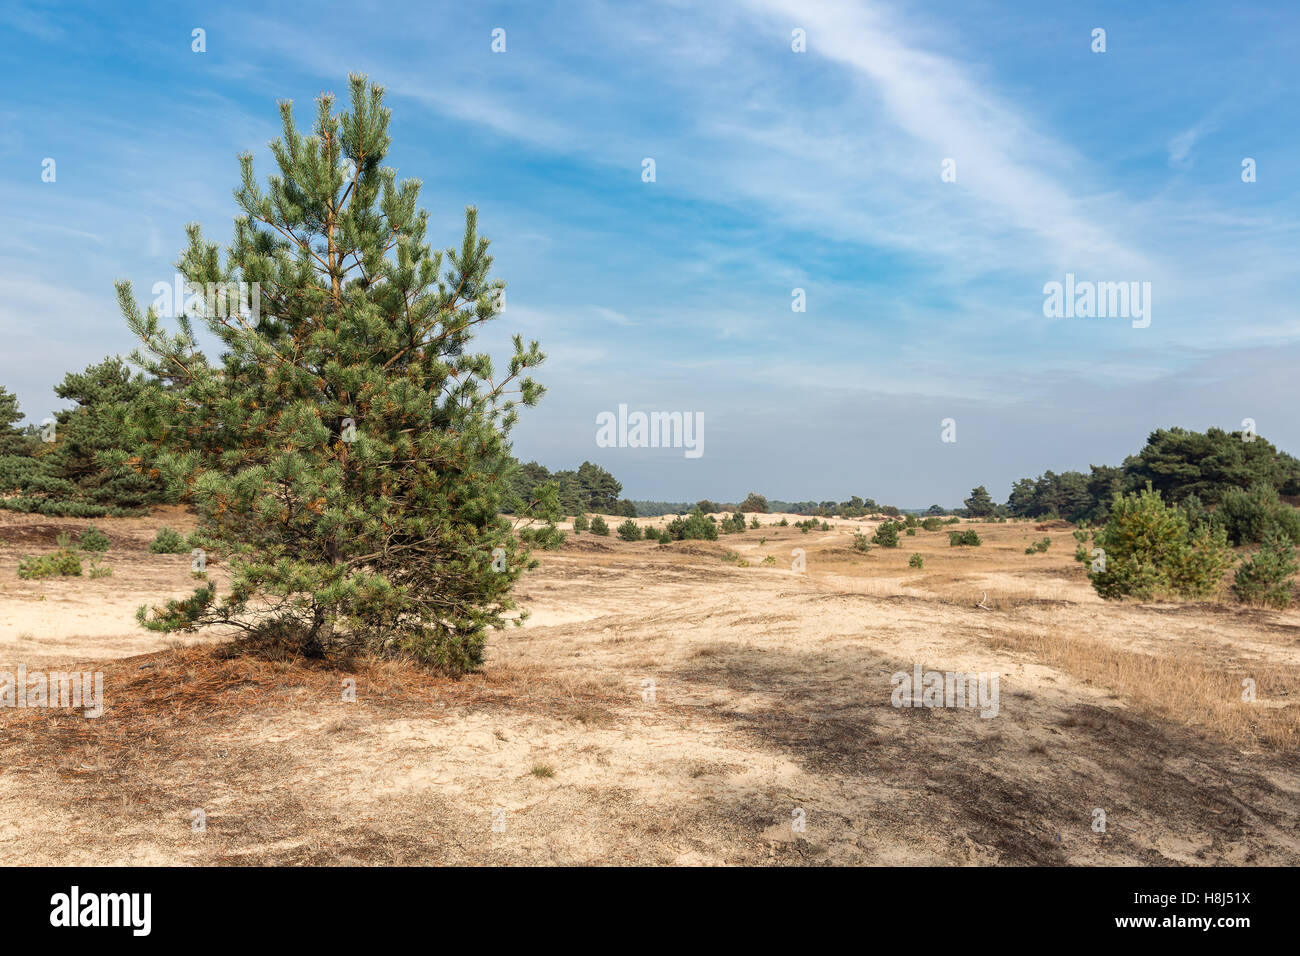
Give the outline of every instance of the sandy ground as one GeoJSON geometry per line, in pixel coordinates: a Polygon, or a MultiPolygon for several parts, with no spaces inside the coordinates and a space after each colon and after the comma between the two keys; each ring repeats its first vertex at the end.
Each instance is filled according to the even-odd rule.
{"type": "Polygon", "coordinates": [[[373,864],[1295,864],[1300,862],[1300,611],[1267,612],[1221,603],[1158,605],[1101,602],[1086,583],[1068,527],[978,523],[981,548],[949,548],[947,532],[919,532],[896,549],[852,550],[852,533],[876,522],[834,521],[828,532],[766,526],[714,542],[647,543],[574,535],[520,586],[529,623],[494,635],[485,672],[454,682],[403,665],[362,661],[339,666],[228,655],[216,638],[174,640],[137,627],[135,607],[192,591],[188,556],[150,555],[146,546],[162,523],[188,531],[193,521],[177,509],[142,518],[95,522],[112,536],[112,578],[23,581],[14,573],[19,556],[51,549],[57,533],[86,522],[0,514],[0,669],[70,666],[105,672],[105,715],[93,720],[65,710],[0,710],[0,863],[373,864]],[[891,674],[914,668],[999,674],[999,713],[989,720],[970,708],[895,708],[891,674]],[[1046,535],[1053,541],[1047,554],[1024,555],[1025,545],[1046,535]],[[1242,680],[1256,682],[1256,701],[1241,701],[1242,680]],[[793,549],[805,551],[806,572],[792,571],[793,549]],[[924,555],[924,569],[907,567],[910,553],[924,555]]]}

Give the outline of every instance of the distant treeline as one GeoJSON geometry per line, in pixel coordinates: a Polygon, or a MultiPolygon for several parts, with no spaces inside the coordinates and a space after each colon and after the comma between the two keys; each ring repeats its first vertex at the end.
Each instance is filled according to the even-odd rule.
{"type": "Polygon", "coordinates": [[[552,472],[535,460],[524,464],[516,464],[508,473],[509,493],[506,499],[506,512],[510,514],[533,514],[546,502],[548,490],[554,493],[559,510],[564,515],[572,516],[584,513],[612,514],[627,517],[635,517],[639,514],[633,502],[620,498],[622,486],[608,470],[585,460],[577,469],[552,472]]]}
{"type": "Polygon", "coordinates": [[[1300,460],[1280,450],[1260,436],[1211,428],[1202,433],[1175,427],[1152,432],[1143,450],[1126,458],[1121,466],[1091,466],[1088,473],[1069,471],[1058,473],[1049,470],[1035,478],[1025,478],[1015,482],[1006,505],[994,505],[979,487],[966,502],[966,512],[975,517],[994,515],[1037,518],[1057,517],[1076,522],[1101,523],[1108,517],[1110,503],[1117,493],[1138,492],[1150,484],[1166,502],[1199,508],[1222,505],[1234,494],[1255,488],[1271,492],[1273,496],[1300,496],[1300,460]]]}

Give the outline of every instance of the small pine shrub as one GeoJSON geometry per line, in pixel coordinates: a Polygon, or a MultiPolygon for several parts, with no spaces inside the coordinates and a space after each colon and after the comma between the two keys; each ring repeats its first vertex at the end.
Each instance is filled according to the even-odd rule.
{"type": "Polygon", "coordinates": [[[1163,596],[1198,598],[1210,595],[1217,589],[1220,579],[1235,560],[1224,528],[1202,524],[1193,531],[1189,530],[1185,513],[1177,506],[1166,504],[1149,483],[1144,491],[1114,496],[1106,525],[1094,535],[1094,543],[1101,551],[1104,561],[1099,570],[1090,570],[1088,576],[1098,594],[1105,599],[1117,599],[1127,596],[1145,600],[1163,596]]]}
{"type": "Polygon", "coordinates": [[[943,526],[943,520],[936,516],[932,516],[924,519],[921,523],[922,529],[928,531],[937,531],[943,526]]]}
{"type": "Polygon", "coordinates": [[[949,533],[950,541],[950,547],[964,546],[976,547],[982,545],[982,540],[976,531],[973,528],[962,531],[953,531],[949,533]]]}
{"type": "Polygon", "coordinates": [[[149,549],[152,553],[167,554],[182,554],[187,553],[191,550],[187,541],[180,533],[168,526],[163,526],[157,533],[154,541],[150,544],[149,549]]]}
{"type": "Polygon", "coordinates": [[[29,579],[39,579],[62,576],[81,576],[83,568],[79,554],[71,546],[69,535],[61,532],[57,539],[58,550],[51,554],[32,557],[25,557],[19,562],[17,573],[20,578],[29,579]]]}
{"type": "Polygon", "coordinates": [[[88,572],[89,579],[97,579],[113,575],[113,569],[109,566],[99,564],[98,559],[92,559],[88,572]]]}
{"type": "Polygon", "coordinates": [[[590,522],[590,531],[593,535],[602,536],[608,536],[610,532],[609,526],[602,516],[594,515],[590,522]]]}
{"type": "Polygon", "coordinates": [[[909,558],[908,563],[910,567],[919,569],[923,568],[924,562],[923,556],[918,553],[913,553],[909,558]]]}
{"type": "Polygon", "coordinates": [[[676,517],[667,527],[665,533],[669,540],[718,540],[718,524],[697,507],[693,513],[686,518],[676,517]]]}
{"type": "Polygon", "coordinates": [[[1300,570],[1295,547],[1288,536],[1274,526],[1266,532],[1263,545],[1237,569],[1231,589],[1239,602],[1283,609],[1290,605],[1293,576],[1300,570]]]}
{"type": "Polygon", "coordinates": [[[759,520],[756,515],[751,517],[749,528],[756,529],[760,528],[760,524],[759,520]]]}
{"type": "Polygon", "coordinates": [[[81,534],[78,539],[77,546],[80,551],[100,553],[108,551],[111,544],[108,536],[91,524],[81,534]]]}
{"type": "Polygon", "coordinates": [[[761,563],[766,566],[772,566],[776,564],[776,558],[771,555],[767,555],[761,563]]]}
{"type": "Polygon", "coordinates": [[[563,544],[567,535],[552,523],[548,522],[538,527],[523,528],[520,532],[520,539],[532,547],[536,547],[548,551],[558,550],[563,544]]]}
{"type": "Polygon", "coordinates": [[[865,534],[861,532],[855,532],[853,538],[853,546],[855,550],[864,553],[869,553],[871,546],[865,534]]]}
{"type": "Polygon", "coordinates": [[[778,527],[789,527],[789,522],[787,518],[783,517],[778,523],[778,527]]]}
{"type": "Polygon", "coordinates": [[[575,534],[589,530],[590,524],[589,520],[585,514],[580,514],[574,517],[572,528],[575,534]]]}
{"type": "Polygon", "coordinates": [[[895,548],[899,546],[898,528],[902,526],[892,521],[886,521],[879,526],[872,538],[871,542],[885,548],[895,548]]]}
{"type": "Polygon", "coordinates": [[[1026,548],[1025,553],[1028,554],[1043,553],[1047,551],[1050,546],[1051,542],[1049,537],[1045,537],[1026,548]]]}
{"type": "Polygon", "coordinates": [[[617,531],[620,538],[625,541],[637,541],[642,539],[643,535],[642,530],[635,520],[630,518],[619,525],[617,531]]]}
{"type": "Polygon", "coordinates": [[[915,536],[917,533],[917,528],[914,526],[908,526],[904,528],[905,535],[910,536],[915,536]]]}

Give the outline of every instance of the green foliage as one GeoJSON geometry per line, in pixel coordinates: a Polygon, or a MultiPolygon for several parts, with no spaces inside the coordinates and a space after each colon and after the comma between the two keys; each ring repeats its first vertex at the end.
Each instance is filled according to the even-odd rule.
{"type": "Polygon", "coordinates": [[[1088,576],[1098,594],[1107,600],[1130,596],[1145,600],[1165,596],[1200,597],[1213,592],[1223,574],[1232,564],[1234,559],[1222,528],[1212,529],[1203,523],[1194,532],[1188,528],[1186,516],[1178,507],[1167,505],[1158,492],[1149,487],[1140,492],[1114,496],[1110,505],[1108,522],[1094,536],[1094,544],[1103,551],[1105,569],[1089,570],[1088,576]]]}
{"type": "Polygon", "coordinates": [[[149,550],[154,553],[167,554],[181,554],[190,552],[191,548],[187,539],[174,529],[168,526],[163,526],[156,534],[155,538],[149,546],[149,550]]]}
{"type": "Polygon", "coordinates": [[[885,548],[899,548],[899,536],[898,532],[902,525],[892,521],[884,521],[876,530],[870,542],[885,548]]]}
{"type": "Polygon", "coordinates": [[[0,500],[0,507],[51,515],[100,516],[143,513],[147,505],[172,500],[176,497],[161,474],[142,465],[137,445],[128,434],[128,425],[149,383],[140,374],[133,374],[119,357],[111,357],[78,373],[69,373],[55,389],[56,394],[77,404],[56,414],[52,442],[30,442],[30,460],[20,468],[11,460],[0,466],[0,479],[19,493],[16,497],[0,500]]]}
{"type": "Polygon", "coordinates": [[[964,500],[964,505],[968,514],[973,517],[982,517],[994,514],[996,510],[996,506],[985,487],[981,485],[973,489],[970,497],[964,500]]]}
{"type": "Polygon", "coordinates": [[[1051,543],[1050,537],[1045,537],[1026,548],[1025,553],[1028,554],[1043,553],[1047,551],[1051,543]]]}
{"type": "Polygon", "coordinates": [[[785,527],[789,526],[789,522],[787,518],[782,517],[778,524],[779,527],[785,527]]]}
{"type": "Polygon", "coordinates": [[[580,512],[574,519],[572,526],[575,534],[580,533],[584,531],[588,531],[590,527],[590,522],[587,516],[580,512]]]}
{"type": "MultiPolygon", "coordinates": [[[[189,315],[178,316],[176,332],[164,329],[155,311],[142,312],[128,283],[118,285],[119,304],[142,347],[132,359],[154,376],[132,419],[132,440],[199,511],[205,537],[225,556],[230,579],[223,596],[211,582],[186,598],[137,615],[145,626],[168,632],[228,623],[259,638],[291,642],[309,655],[352,647],[409,657],[455,675],[480,666],[487,630],[506,626],[514,582],[532,563],[527,540],[501,513],[509,501],[509,438],[520,405],[533,406],[544,391],[529,375],[545,356],[517,335],[500,374],[490,356],[470,350],[476,331],[500,314],[505,283],[493,277],[488,241],[477,234],[477,210],[468,208],[459,246],[434,252],[426,237],[430,217],[418,207],[419,181],[398,182],[387,156],[391,142],[382,89],[352,75],[349,111],[338,114],[332,94],[320,96],[309,136],[299,132],[290,102],[281,103],[282,135],[269,146],[278,170],[263,186],[255,177],[252,153],[242,154],[233,237],[226,255],[193,224],[177,267],[188,283],[256,283],[254,321],[202,307],[199,317],[222,351],[215,365],[201,352],[189,315]]],[[[551,522],[562,513],[552,485],[527,519],[551,522]]]]}
{"type": "MultiPolygon", "coordinates": [[[[1300,511],[1281,501],[1276,489],[1264,482],[1258,482],[1246,490],[1231,488],[1223,491],[1219,506],[1210,519],[1214,525],[1224,528],[1231,543],[1237,545],[1262,542],[1271,528],[1275,529],[1295,543],[1300,544],[1300,511]]],[[[1192,496],[1184,503],[1185,509],[1190,501],[1191,506],[1188,510],[1189,524],[1193,515],[1203,513],[1198,507],[1200,498],[1192,496]]]]}
{"type": "Polygon", "coordinates": [[[671,540],[718,540],[718,524],[698,508],[685,518],[678,517],[668,524],[666,532],[671,540]]]}
{"type": "Polygon", "coordinates": [[[928,531],[936,531],[941,529],[943,522],[939,517],[935,516],[925,517],[921,524],[922,529],[928,531]]]}
{"type": "Polygon", "coordinates": [[[924,567],[924,560],[922,555],[918,553],[913,553],[909,558],[909,567],[920,569],[924,567]]]}
{"type": "Polygon", "coordinates": [[[1151,433],[1146,446],[1136,455],[1124,460],[1125,490],[1138,490],[1148,482],[1167,502],[1181,502],[1192,494],[1211,504],[1220,502],[1229,488],[1245,489],[1262,482],[1283,494],[1300,494],[1300,461],[1278,450],[1260,436],[1245,436],[1240,432],[1228,432],[1212,427],[1201,433],[1178,428],[1160,429],[1151,433]]]}
{"type": "Polygon", "coordinates": [[[550,522],[533,526],[521,528],[519,534],[521,542],[530,548],[535,548],[547,551],[555,551],[560,549],[567,537],[564,532],[550,522]]]}
{"type": "Polygon", "coordinates": [[[537,503],[545,488],[554,488],[559,508],[565,514],[595,511],[627,517],[637,517],[638,509],[633,502],[618,497],[622,487],[612,474],[600,466],[584,461],[577,470],[566,470],[553,473],[535,461],[521,464],[511,459],[506,476],[507,493],[504,497],[502,511],[516,515],[531,515],[536,513],[537,503]]]}
{"type": "Polygon", "coordinates": [[[25,557],[18,563],[17,574],[20,579],[40,579],[59,576],[81,576],[83,568],[79,554],[72,548],[68,533],[60,533],[57,538],[57,549],[54,553],[33,557],[25,557]]]}
{"type": "Polygon", "coordinates": [[[974,547],[982,545],[982,541],[977,532],[973,529],[966,529],[961,531],[951,531],[949,535],[950,547],[961,546],[969,546],[974,547]]]}
{"type": "Polygon", "coordinates": [[[596,515],[592,517],[590,524],[590,531],[593,535],[602,536],[608,536],[610,533],[610,529],[604,518],[600,515],[596,515]]]}
{"type": "Polygon", "coordinates": [[[747,526],[743,513],[737,511],[720,523],[719,530],[723,533],[745,533],[747,526]]]}
{"type": "Polygon", "coordinates": [[[776,563],[776,559],[773,555],[769,555],[764,557],[761,563],[765,566],[774,566],[776,563]]]}
{"type": "Polygon", "coordinates": [[[620,538],[625,541],[636,541],[641,540],[643,536],[641,528],[634,519],[629,518],[618,526],[617,531],[620,538]]]}
{"type": "Polygon", "coordinates": [[[111,543],[108,536],[91,524],[82,532],[78,539],[77,546],[79,550],[87,552],[105,552],[110,549],[111,543]]]}
{"type": "Polygon", "coordinates": [[[751,517],[749,528],[755,530],[760,528],[761,526],[760,522],[756,515],[751,517]]]}
{"type": "Polygon", "coordinates": [[[866,535],[861,532],[855,532],[853,536],[853,548],[859,552],[866,553],[870,551],[871,546],[866,535]]]}
{"type": "Polygon", "coordinates": [[[761,513],[769,513],[769,507],[767,499],[764,496],[751,491],[746,497],[739,507],[739,511],[748,513],[752,512],[761,513]]]}
{"type": "Polygon", "coordinates": [[[1237,568],[1231,589],[1239,602],[1283,609],[1290,605],[1292,593],[1292,578],[1300,569],[1293,540],[1274,526],[1265,534],[1262,546],[1237,568]]]}

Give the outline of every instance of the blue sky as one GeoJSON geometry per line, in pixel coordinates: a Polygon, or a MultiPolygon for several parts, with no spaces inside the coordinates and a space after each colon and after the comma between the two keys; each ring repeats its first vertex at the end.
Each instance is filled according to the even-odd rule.
{"type": "Polygon", "coordinates": [[[299,5],[18,3],[0,7],[0,64],[8,94],[0,105],[0,378],[35,421],[60,405],[50,389],[68,371],[134,347],[114,303],[112,281],[127,277],[141,295],[172,276],[188,220],[222,241],[229,235],[239,152],[252,149],[265,176],[281,98],[294,99],[302,121],[319,91],[345,93],[347,72],[362,71],[387,87],[398,176],[420,178],[436,245],[458,241],[465,204],[475,204],[508,288],[506,314],[482,343],[498,352],[514,330],[540,340],[549,357],[539,376],[550,392],[515,430],[516,454],[560,469],[591,459],[612,470],[630,498],[737,500],[752,489],[783,499],[870,497],[904,506],[957,505],[980,482],[1002,501],[1018,476],[1119,461],[1159,426],[1238,428],[1245,417],[1282,448],[1300,454],[1296,377],[1300,359],[1300,8],[1292,3],[816,3],[809,0],[741,0],[735,3],[393,4],[299,5]],[[1125,318],[1045,318],[1043,286],[1069,273],[1094,282],[1151,282],[1151,326],[1138,329],[1125,318]],[[704,414],[704,451],[596,447],[596,415],[619,407],[704,414]],[[807,312],[791,312],[792,289],[806,289],[807,312]],[[957,442],[941,442],[942,419],[956,420],[957,442]],[[192,29],[206,30],[206,53],[191,52],[192,29]],[[493,28],[506,30],[506,53],[491,52],[493,28]],[[1093,28],[1106,30],[1106,53],[1091,51],[1093,28]],[[1256,160],[1257,182],[1242,182],[1243,158],[1256,160]],[[791,51],[793,29],[806,31],[807,53],[791,51]],[[643,158],[655,159],[656,182],[642,182],[643,158]],[[940,180],[944,159],[956,161],[956,182],[940,180]],[[42,182],[43,159],[56,160],[56,181],[42,182]]]}

